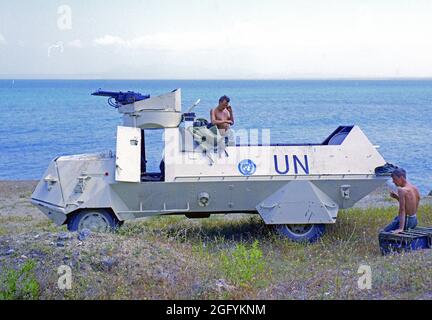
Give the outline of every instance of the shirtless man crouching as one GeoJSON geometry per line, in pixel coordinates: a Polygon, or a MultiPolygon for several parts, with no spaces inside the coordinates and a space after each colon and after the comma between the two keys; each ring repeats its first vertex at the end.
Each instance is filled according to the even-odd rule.
{"type": "Polygon", "coordinates": [[[390,196],[399,201],[399,215],[388,225],[383,229],[384,231],[398,233],[408,229],[415,228],[418,222],[416,214],[418,209],[420,198],[420,194],[416,186],[407,181],[406,176],[406,170],[399,168],[394,170],[391,176],[395,185],[398,187],[398,193],[392,192],[391,191],[390,196]]]}

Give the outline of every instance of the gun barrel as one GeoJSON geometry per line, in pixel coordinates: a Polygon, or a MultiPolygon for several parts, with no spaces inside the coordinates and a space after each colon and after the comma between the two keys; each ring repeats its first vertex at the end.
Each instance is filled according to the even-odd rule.
{"type": "Polygon", "coordinates": [[[150,95],[142,95],[141,93],[137,93],[132,91],[124,92],[115,92],[99,90],[94,92],[90,95],[97,96],[103,96],[113,98],[115,99],[117,104],[122,105],[131,104],[135,102],[144,100],[150,98],[150,95]]]}
{"type": "Polygon", "coordinates": [[[114,97],[120,96],[121,92],[117,92],[105,91],[99,90],[97,91],[92,93],[91,95],[96,96],[114,97]]]}

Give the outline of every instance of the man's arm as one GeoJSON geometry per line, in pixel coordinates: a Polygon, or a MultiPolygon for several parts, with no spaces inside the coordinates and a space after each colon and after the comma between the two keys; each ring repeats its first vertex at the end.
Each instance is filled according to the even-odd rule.
{"type": "Polygon", "coordinates": [[[223,124],[227,123],[231,123],[230,122],[229,120],[220,120],[216,119],[216,114],[215,109],[212,109],[211,112],[211,123],[215,125],[223,124]]]}
{"type": "Polygon", "coordinates": [[[391,197],[399,201],[399,197],[397,193],[396,195],[396,193],[392,191],[391,193],[390,191],[390,197],[391,197]]]}
{"type": "Polygon", "coordinates": [[[226,109],[229,111],[230,115],[230,119],[232,123],[230,124],[234,125],[235,119],[234,121],[234,116],[233,111],[231,106],[230,106],[226,109]]]}
{"type": "Polygon", "coordinates": [[[401,188],[400,187],[398,191],[399,205],[399,229],[398,229],[393,232],[398,233],[404,231],[405,221],[406,217],[405,206],[405,195],[406,191],[401,188]]]}

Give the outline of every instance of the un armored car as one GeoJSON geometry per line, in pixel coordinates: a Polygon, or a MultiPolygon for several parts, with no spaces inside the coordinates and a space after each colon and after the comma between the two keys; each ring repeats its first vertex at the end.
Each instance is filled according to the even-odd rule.
{"type": "Polygon", "coordinates": [[[190,218],[206,218],[213,214],[246,213],[259,214],[267,225],[273,225],[280,234],[296,241],[315,241],[323,235],[326,225],[335,223],[339,209],[351,208],[355,203],[386,182],[388,178],[375,174],[375,169],[387,163],[360,128],[356,125],[340,126],[320,143],[296,144],[241,144],[220,134],[206,119],[197,119],[192,108],[183,114],[181,106],[181,89],[160,96],[152,97],[129,92],[113,94],[109,92],[97,91],[94,95],[109,97],[109,102],[123,117],[123,125],[117,128],[116,152],[111,152],[57,157],[50,164],[31,197],[31,202],[58,225],[67,224],[69,231],[87,229],[104,232],[120,226],[124,221],[159,215],[184,215],[190,218]],[[145,145],[144,130],[163,130],[164,150],[158,172],[147,172],[146,153],[151,146],[145,145]]]}

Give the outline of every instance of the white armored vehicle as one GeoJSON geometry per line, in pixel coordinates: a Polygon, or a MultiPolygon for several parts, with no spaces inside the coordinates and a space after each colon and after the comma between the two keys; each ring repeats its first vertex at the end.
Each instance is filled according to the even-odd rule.
{"type": "Polygon", "coordinates": [[[197,119],[193,112],[181,113],[181,90],[177,89],[170,93],[156,97],[144,96],[131,92],[115,94],[99,91],[92,95],[110,96],[109,103],[123,115],[123,125],[117,128],[116,152],[58,157],[52,161],[32,195],[32,202],[58,225],[67,224],[69,230],[74,231],[86,228],[98,231],[106,231],[120,226],[124,221],[151,216],[180,214],[192,218],[205,218],[212,214],[243,213],[258,213],[266,224],[274,225],[279,233],[295,241],[315,241],[324,233],[325,225],[335,223],[339,209],[351,208],[355,203],[386,182],[388,177],[375,174],[375,168],[385,165],[385,161],[358,126],[340,126],[320,144],[240,144],[224,137],[204,119],[197,119]],[[160,163],[160,172],[147,172],[146,159],[146,148],[144,130],[164,130],[164,153],[160,163]]]}

